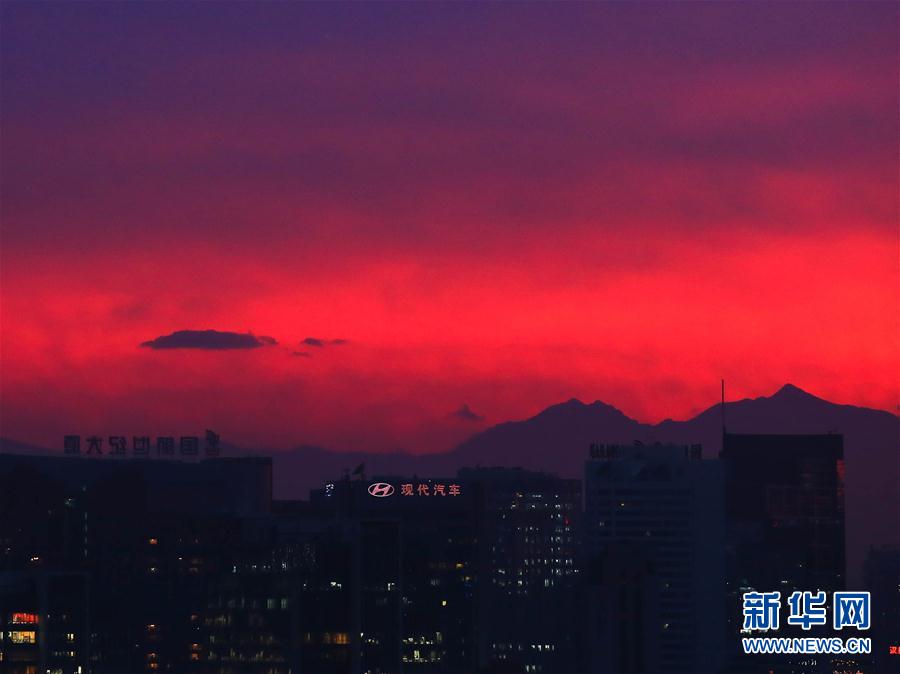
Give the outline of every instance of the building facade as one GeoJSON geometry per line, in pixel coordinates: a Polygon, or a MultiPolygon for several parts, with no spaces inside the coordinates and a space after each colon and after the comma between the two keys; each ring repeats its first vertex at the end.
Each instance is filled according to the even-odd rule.
{"type": "Polygon", "coordinates": [[[700,446],[651,445],[647,446],[594,445],[585,467],[585,510],[586,548],[593,574],[591,591],[600,601],[593,611],[591,648],[614,650],[591,655],[595,672],[694,673],[719,672],[723,656],[725,567],[724,558],[723,476],[719,461],[701,459],[700,446]],[[609,635],[626,627],[630,631],[616,639],[609,635]]]}

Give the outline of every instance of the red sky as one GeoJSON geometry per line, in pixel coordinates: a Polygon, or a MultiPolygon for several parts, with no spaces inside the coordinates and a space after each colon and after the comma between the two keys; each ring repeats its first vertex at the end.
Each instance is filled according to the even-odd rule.
{"type": "Polygon", "coordinates": [[[234,443],[277,449],[307,442],[340,449],[435,451],[493,423],[528,416],[566,398],[602,399],[643,421],[687,417],[715,402],[722,376],[733,398],[768,394],[787,381],[831,400],[897,411],[900,310],[897,180],[897,6],[892,3],[515,5],[61,4],[4,3],[2,10],[2,175],[0,420],[4,437],[59,447],[61,434],[176,434],[213,428],[234,443]],[[206,329],[269,336],[279,343],[251,349],[151,349],[140,344],[177,331],[206,329]],[[300,345],[308,337],[347,344],[300,345]]]}

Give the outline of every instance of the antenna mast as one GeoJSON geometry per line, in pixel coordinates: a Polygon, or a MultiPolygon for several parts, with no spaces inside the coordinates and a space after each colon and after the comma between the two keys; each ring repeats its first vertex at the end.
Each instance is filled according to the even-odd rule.
{"type": "Polygon", "coordinates": [[[726,431],[725,422],[725,382],[724,377],[721,381],[721,414],[722,432],[724,437],[726,431]]]}

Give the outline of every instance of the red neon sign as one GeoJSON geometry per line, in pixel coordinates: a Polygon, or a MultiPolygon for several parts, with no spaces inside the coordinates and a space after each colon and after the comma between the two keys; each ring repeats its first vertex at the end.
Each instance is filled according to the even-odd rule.
{"type": "Polygon", "coordinates": [[[11,622],[15,624],[37,624],[39,620],[38,615],[33,613],[17,612],[12,613],[11,622]]]}

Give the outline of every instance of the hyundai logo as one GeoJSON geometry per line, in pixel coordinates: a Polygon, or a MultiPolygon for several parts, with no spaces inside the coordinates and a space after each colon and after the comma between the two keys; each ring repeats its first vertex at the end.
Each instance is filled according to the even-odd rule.
{"type": "Polygon", "coordinates": [[[395,491],[393,486],[388,483],[379,482],[371,484],[368,488],[368,491],[371,496],[381,498],[391,496],[395,491]]]}

